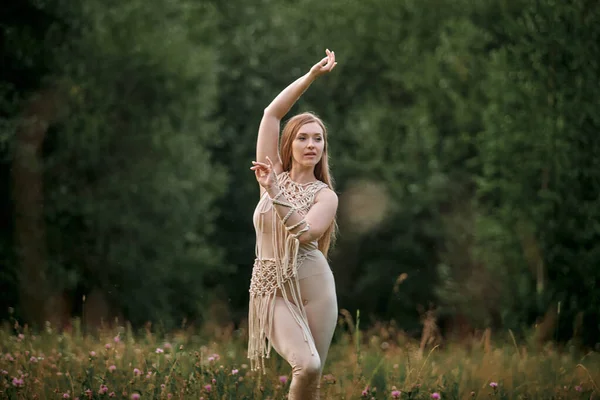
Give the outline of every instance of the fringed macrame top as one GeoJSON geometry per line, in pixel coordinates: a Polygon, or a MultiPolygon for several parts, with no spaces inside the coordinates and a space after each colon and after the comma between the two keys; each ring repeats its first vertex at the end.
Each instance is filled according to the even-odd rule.
{"type": "Polygon", "coordinates": [[[318,248],[316,241],[300,245],[299,237],[310,228],[304,219],[293,226],[286,225],[287,219],[295,210],[304,217],[313,205],[317,193],[328,185],[318,180],[307,184],[299,184],[290,179],[289,172],[285,171],[276,177],[280,191],[272,200],[265,191],[256,208],[253,220],[256,232],[256,254],[250,286],[248,355],[252,370],[264,369],[264,358],[269,358],[271,344],[268,339],[271,333],[276,295],[283,297],[291,313],[304,332],[304,338],[313,353],[317,352],[312,341],[308,339],[310,335],[307,319],[298,284],[298,271],[306,254],[318,248]],[[281,219],[274,208],[273,203],[288,207],[290,212],[281,219]]]}

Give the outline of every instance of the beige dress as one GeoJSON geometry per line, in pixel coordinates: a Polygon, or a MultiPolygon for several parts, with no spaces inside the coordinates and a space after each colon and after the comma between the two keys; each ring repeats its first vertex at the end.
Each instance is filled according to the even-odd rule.
{"type": "MultiPolygon", "coordinates": [[[[324,255],[319,251],[317,241],[302,244],[288,232],[273,207],[269,195],[265,193],[261,196],[253,216],[253,221],[256,233],[256,257],[253,268],[250,287],[248,356],[252,370],[264,368],[264,358],[268,358],[272,345],[270,339],[273,327],[273,321],[276,298],[283,298],[294,320],[303,331],[304,339],[312,354],[317,352],[312,338],[300,289],[299,281],[310,276],[330,272],[330,267],[324,255]]],[[[302,216],[306,215],[313,204],[317,193],[328,185],[320,181],[302,184],[292,181],[288,172],[282,172],[277,178],[281,190],[286,198],[302,216]]]]}

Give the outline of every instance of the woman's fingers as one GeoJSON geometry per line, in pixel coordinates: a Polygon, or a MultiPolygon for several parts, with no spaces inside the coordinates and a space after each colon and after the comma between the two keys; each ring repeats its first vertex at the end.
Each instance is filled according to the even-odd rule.
{"type": "Polygon", "coordinates": [[[264,168],[268,168],[269,166],[268,164],[260,162],[254,161],[252,161],[252,163],[259,166],[264,168]]]}

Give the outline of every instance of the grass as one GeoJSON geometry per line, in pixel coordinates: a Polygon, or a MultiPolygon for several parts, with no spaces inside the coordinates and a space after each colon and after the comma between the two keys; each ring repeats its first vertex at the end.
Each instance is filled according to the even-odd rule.
{"type": "MultiPolygon", "coordinates": [[[[285,399],[290,380],[290,367],[274,353],[267,363],[269,371],[265,374],[250,371],[247,364],[245,331],[231,328],[213,328],[210,333],[195,333],[183,331],[160,335],[149,330],[134,333],[129,327],[106,329],[91,335],[84,335],[76,321],[71,333],[56,333],[50,328],[36,335],[18,326],[5,326],[0,331],[0,398],[15,399],[137,399],[285,399]]],[[[444,399],[587,399],[600,397],[600,355],[594,352],[581,355],[559,351],[552,344],[534,351],[534,346],[507,337],[506,343],[490,347],[473,342],[468,346],[456,344],[429,349],[421,355],[418,342],[389,327],[380,326],[367,332],[350,332],[340,324],[330,352],[322,381],[321,399],[428,399],[438,397],[444,399]]]]}

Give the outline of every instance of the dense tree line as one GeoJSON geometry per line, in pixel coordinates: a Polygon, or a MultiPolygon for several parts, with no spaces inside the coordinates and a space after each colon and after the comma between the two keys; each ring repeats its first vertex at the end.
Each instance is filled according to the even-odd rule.
{"type": "Polygon", "coordinates": [[[333,171],[340,200],[340,237],[331,255],[341,307],[376,320],[393,320],[408,332],[419,332],[419,314],[433,306],[441,319],[464,319],[474,328],[512,329],[525,334],[537,321],[552,326],[547,338],[594,344],[600,333],[599,261],[600,215],[600,97],[598,91],[600,48],[600,6],[589,0],[552,1],[368,0],[361,2],[303,0],[295,3],[267,0],[227,1],[89,1],[79,5],[59,0],[31,0],[12,4],[1,14],[2,60],[0,118],[0,221],[1,303],[15,307],[18,317],[38,324],[48,319],[60,324],[81,313],[91,300],[104,316],[118,316],[138,324],[151,320],[173,327],[185,319],[200,322],[210,317],[211,307],[222,302],[228,308],[224,318],[243,323],[255,242],[251,218],[259,190],[248,168],[254,156],[256,133],[262,111],[273,97],[331,47],[340,62],[334,74],[314,84],[292,111],[314,110],[329,126],[333,171]]]}

